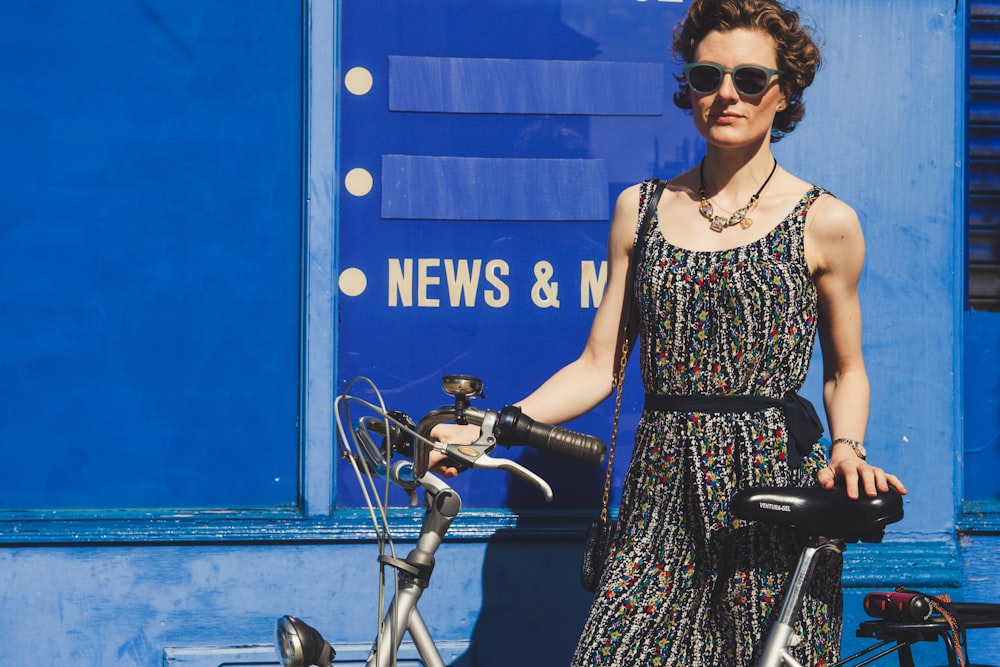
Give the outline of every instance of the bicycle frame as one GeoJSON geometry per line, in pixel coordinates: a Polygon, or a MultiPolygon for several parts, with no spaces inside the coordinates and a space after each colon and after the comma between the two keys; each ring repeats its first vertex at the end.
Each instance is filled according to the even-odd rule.
{"type": "Polygon", "coordinates": [[[840,555],[844,550],[843,541],[818,538],[814,544],[806,546],[801,553],[796,569],[791,577],[785,597],[778,616],[770,631],[758,667],[804,667],[788,651],[789,647],[797,644],[799,639],[795,632],[793,625],[799,614],[815,569],[817,558],[825,551],[833,551],[840,555]]]}
{"type": "Polygon", "coordinates": [[[455,491],[436,476],[425,474],[420,480],[426,494],[426,511],[417,544],[403,560],[384,555],[379,558],[379,563],[399,570],[399,585],[387,608],[366,667],[391,667],[405,634],[409,633],[425,667],[446,667],[443,660],[417,607],[420,598],[428,586],[435,563],[435,554],[461,507],[461,498],[455,491]]]}

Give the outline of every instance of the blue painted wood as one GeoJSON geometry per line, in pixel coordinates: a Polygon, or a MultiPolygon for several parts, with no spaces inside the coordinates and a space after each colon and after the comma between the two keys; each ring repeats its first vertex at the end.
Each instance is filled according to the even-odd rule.
{"type": "Polygon", "coordinates": [[[270,645],[240,646],[230,647],[178,648],[168,647],[164,649],[163,663],[164,667],[172,667],[176,665],[187,667],[236,667],[240,666],[267,667],[282,665],[274,646],[270,645]]]}
{"type": "Polygon", "coordinates": [[[477,158],[442,156],[382,155],[382,217],[390,219],[539,221],[591,221],[606,219],[608,210],[607,171],[604,160],[588,159],[551,159],[477,158]]]}
{"type": "MultiPolygon", "coordinates": [[[[0,597],[0,617],[4,618],[5,632],[0,635],[0,651],[11,664],[30,664],[41,657],[54,664],[136,667],[163,667],[165,658],[201,665],[213,646],[224,659],[229,647],[258,647],[252,652],[267,662],[266,646],[273,642],[275,620],[289,612],[317,627],[332,643],[347,648],[365,646],[373,636],[377,613],[375,546],[370,544],[335,546],[288,545],[248,546],[60,547],[0,550],[0,570],[4,577],[4,595],[0,597]],[[40,635],[45,637],[44,654],[38,652],[40,635]]],[[[591,597],[576,582],[581,540],[493,540],[484,543],[448,544],[439,552],[437,569],[420,607],[433,635],[447,648],[468,649],[451,664],[493,666],[520,664],[516,657],[530,654],[541,664],[567,664],[591,597]]],[[[849,589],[845,635],[863,616],[860,603],[861,589],[849,589]]],[[[879,588],[910,580],[894,578],[872,585],[879,588]]]]}
{"type": "Polygon", "coordinates": [[[304,354],[300,362],[300,377],[305,379],[301,397],[302,423],[299,501],[304,514],[311,517],[328,515],[333,505],[334,489],[333,476],[335,431],[331,407],[334,399],[336,345],[338,336],[334,315],[338,293],[335,272],[336,229],[333,219],[339,189],[335,185],[337,181],[335,128],[337,115],[335,73],[338,69],[335,7],[333,3],[320,2],[309,6],[308,36],[310,47],[308,73],[308,147],[306,171],[307,188],[305,258],[302,268],[305,291],[302,318],[304,354]]]}
{"type": "Polygon", "coordinates": [[[0,11],[0,39],[9,58],[0,75],[6,101],[0,109],[4,158],[0,163],[3,209],[0,213],[0,473],[0,510],[47,508],[294,506],[297,502],[301,160],[301,6],[270,0],[239,8],[220,0],[189,5],[113,0],[106,2],[53,4],[40,13],[25,5],[5,3],[0,11]]]}
{"type": "Polygon", "coordinates": [[[409,111],[447,113],[532,114],[563,115],[663,115],[665,67],[658,63],[639,63],[521,59],[472,58],[447,58],[419,56],[389,56],[389,108],[394,111],[409,111]]]}
{"type": "MultiPolygon", "coordinates": [[[[86,516],[71,517],[63,516],[34,517],[0,523],[0,545],[124,545],[198,543],[206,545],[311,543],[315,544],[374,543],[376,535],[367,510],[341,510],[328,519],[305,520],[290,513],[261,517],[211,514],[127,515],[96,521],[86,516]]],[[[886,540],[878,544],[853,544],[846,551],[844,581],[850,585],[866,585],[883,581],[904,580],[916,585],[957,586],[961,583],[961,568],[955,544],[944,537],[914,541],[904,532],[905,523],[889,528],[886,540]]],[[[593,514],[574,511],[531,513],[508,510],[467,509],[460,513],[447,537],[451,542],[478,542],[493,538],[519,541],[539,539],[580,541],[593,514]]],[[[394,540],[413,541],[419,536],[423,514],[420,509],[390,509],[387,522],[394,540]]]]}
{"type": "Polygon", "coordinates": [[[1000,10],[1000,3],[981,0],[971,0],[969,4],[968,112],[969,116],[967,198],[968,241],[967,246],[969,310],[965,313],[963,335],[965,359],[964,396],[964,486],[965,514],[961,523],[966,530],[1000,530],[1000,518],[995,511],[982,511],[982,505],[1000,501],[1000,405],[1000,375],[996,370],[1000,362],[1000,312],[982,312],[1000,310],[1000,157],[1000,10]]]}
{"type": "MultiPolygon", "coordinates": [[[[1000,523],[994,523],[992,534],[967,536],[962,541],[962,554],[964,570],[963,588],[955,599],[970,602],[1000,602],[1000,575],[1000,523]]],[[[1000,629],[970,631],[970,663],[1000,664],[1000,629]]]]}
{"type": "MultiPolygon", "coordinates": [[[[963,505],[963,512],[959,522],[959,529],[965,533],[980,534],[1000,534],[1000,501],[992,500],[967,500],[963,505]]],[[[997,470],[996,466],[986,469],[995,474],[997,470]]]]}
{"type": "MultiPolygon", "coordinates": [[[[964,443],[963,460],[965,476],[964,499],[968,501],[1000,502],[1000,374],[997,370],[1000,366],[1000,313],[973,311],[966,312],[964,320],[964,347],[966,358],[964,386],[964,443]]],[[[966,518],[984,527],[990,517],[994,530],[1000,530],[1000,517],[994,513],[988,513],[980,519],[966,518]]]]}
{"type": "MultiPolygon", "coordinates": [[[[345,657],[355,656],[373,638],[378,614],[376,549],[371,544],[336,548],[301,546],[254,548],[236,546],[195,549],[188,547],[142,547],[18,549],[0,549],[0,571],[6,573],[0,611],[7,631],[0,636],[0,650],[12,665],[25,660],[94,666],[162,667],[166,657],[201,665],[212,647],[258,647],[252,653],[266,659],[266,652],[258,648],[273,642],[275,621],[283,614],[293,613],[319,628],[330,641],[345,648],[345,657]],[[23,569],[40,577],[7,578],[8,574],[23,569]]],[[[445,547],[439,554],[441,570],[422,600],[420,607],[431,632],[451,661],[469,649],[469,637],[484,596],[460,574],[481,565],[486,547],[477,544],[469,548],[445,547]]],[[[556,645],[542,651],[543,655],[567,653],[584,592],[567,588],[576,585],[571,572],[558,571],[564,547],[554,552],[534,552],[526,584],[548,580],[552,597],[542,603],[554,617],[546,623],[547,635],[556,645]]],[[[535,622],[542,610],[529,608],[520,615],[535,622]]],[[[509,566],[497,562],[493,568],[507,576],[509,566]]],[[[215,654],[225,659],[226,648],[215,654]]]]}

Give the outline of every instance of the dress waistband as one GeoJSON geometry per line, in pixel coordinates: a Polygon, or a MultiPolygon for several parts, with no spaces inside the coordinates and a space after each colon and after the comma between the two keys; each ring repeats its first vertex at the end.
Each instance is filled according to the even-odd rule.
{"type": "Polygon", "coordinates": [[[788,391],[782,398],[748,395],[684,395],[646,394],[644,409],[648,411],[674,412],[729,413],[745,413],[761,411],[770,407],[781,407],[785,416],[788,444],[786,451],[789,465],[793,470],[801,465],[801,458],[809,454],[824,432],[823,426],[812,403],[795,392],[788,391]]]}

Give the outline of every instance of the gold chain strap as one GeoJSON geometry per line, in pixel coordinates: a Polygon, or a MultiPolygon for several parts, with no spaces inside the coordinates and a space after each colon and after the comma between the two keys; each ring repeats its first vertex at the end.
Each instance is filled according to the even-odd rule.
{"type": "Polygon", "coordinates": [[[623,392],[623,382],[628,359],[628,352],[629,342],[626,336],[622,343],[621,358],[617,376],[616,396],[612,432],[610,440],[606,476],[602,500],[602,508],[599,519],[606,524],[608,520],[608,510],[610,499],[610,493],[612,481],[612,468],[614,459],[623,392]]]}
{"type": "MultiPolygon", "coordinates": [[[[619,366],[617,370],[616,396],[612,432],[610,439],[606,474],[600,517],[602,523],[607,524],[612,480],[612,473],[621,409],[625,371],[628,362],[630,319],[631,321],[630,305],[633,298],[632,283],[638,251],[642,246],[640,240],[645,237],[646,229],[651,223],[661,194],[666,182],[653,179],[652,184],[652,194],[640,219],[636,242],[633,248],[624,293],[623,311],[620,334],[621,344],[619,366]]],[[[640,201],[640,210],[642,210],[643,201],[640,201]]]]}
{"type": "Polygon", "coordinates": [[[966,667],[967,664],[963,649],[961,629],[958,622],[947,603],[950,599],[942,599],[931,596],[927,596],[930,604],[943,618],[949,629],[956,659],[959,667],[966,667]]]}

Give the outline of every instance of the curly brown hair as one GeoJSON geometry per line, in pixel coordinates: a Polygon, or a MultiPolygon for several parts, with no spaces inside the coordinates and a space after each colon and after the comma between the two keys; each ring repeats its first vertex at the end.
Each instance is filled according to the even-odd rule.
{"type": "MultiPolygon", "coordinates": [[[[787,8],[775,0],[693,0],[685,18],[674,30],[672,50],[676,58],[685,63],[693,62],[696,47],[707,34],[713,31],[724,32],[742,28],[766,32],[774,39],[777,47],[778,69],[783,72],[779,77],[779,84],[787,100],[787,108],[777,113],[771,130],[771,141],[775,142],[794,129],[806,112],[802,98],[804,91],[812,82],[821,64],[821,55],[809,28],[803,25],[797,12],[787,8]]],[[[680,109],[692,109],[691,91],[683,76],[678,76],[679,89],[674,95],[674,102],[680,109]]]]}

